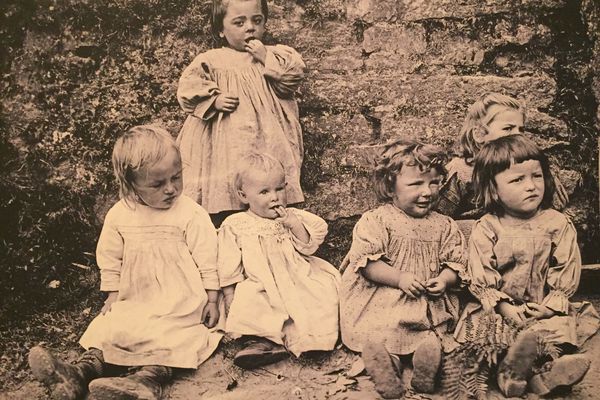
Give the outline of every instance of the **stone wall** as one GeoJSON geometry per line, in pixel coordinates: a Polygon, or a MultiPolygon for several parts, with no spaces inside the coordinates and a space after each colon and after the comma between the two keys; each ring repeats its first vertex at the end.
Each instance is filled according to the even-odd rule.
{"type": "Polygon", "coordinates": [[[328,0],[323,2],[294,5],[288,3],[270,8],[275,16],[269,21],[269,29],[278,40],[291,44],[303,54],[309,70],[308,79],[301,93],[301,106],[307,154],[304,177],[308,208],[326,218],[332,227],[330,251],[338,261],[348,245],[349,229],[360,214],[378,204],[369,185],[372,160],[383,142],[399,136],[410,136],[451,148],[470,104],[485,92],[498,91],[520,99],[527,107],[526,129],[560,168],[560,177],[572,198],[568,211],[577,225],[586,260],[598,262],[598,251],[590,245],[598,240],[598,152],[595,140],[598,133],[599,74],[598,5],[593,1],[528,0],[520,1],[489,0],[423,1],[328,0]]]}

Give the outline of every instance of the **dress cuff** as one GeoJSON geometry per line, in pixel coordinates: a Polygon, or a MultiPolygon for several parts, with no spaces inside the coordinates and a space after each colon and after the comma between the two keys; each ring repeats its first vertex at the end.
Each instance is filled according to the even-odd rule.
{"type": "Polygon", "coordinates": [[[568,314],[569,306],[569,301],[567,296],[563,293],[559,291],[554,290],[547,295],[542,302],[542,306],[543,305],[551,309],[556,312],[564,315],[568,314]]]}
{"type": "Polygon", "coordinates": [[[350,260],[349,265],[353,270],[355,273],[361,268],[367,267],[366,266],[369,261],[375,261],[380,260],[384,255],[383,251],[381,253],[361,255],[353,257],[349,257],[350,260]]]}
{"type": "Polygon", "coordinates": [[[214,92],[209,100],[204,101],[198,104],[195,109],[192,115],[205,121],[209,120],[217,114],[217,110],[214,108],[214,104],[218,95],[221,94],[218,92],[214,92]]]}
{"type": "Polygon", "coordinates": [[[226,279],[220,279],[220,284],[221,288],[229,286],[241,282],[245,279],[243,275],[239,274],[240,275],[235,275],[226,279]]]}
{"type": "Polygon", "coordinates": [[[491,311],[500,301],[505,300],[512,302],[512,298],[506,294],[494,288],[481,286],[479,285],[473,284],[469,286],[469,289],[474,296],[479,300],[485,312],[486,311],[491,311]]]}
{"type": "Polygon", "coordinates": [[[464,288],[471,284],[471,279],[465,269],[464,265],[460,263],[456,262],[442,262],[442,268],[446,267],[452,270],[457,273],[459,279],[458,286],[460,288],[464,288]]]}

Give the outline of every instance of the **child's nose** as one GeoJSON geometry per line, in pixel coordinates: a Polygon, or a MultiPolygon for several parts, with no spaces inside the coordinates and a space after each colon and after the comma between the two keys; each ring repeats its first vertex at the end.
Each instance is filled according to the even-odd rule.
{"type": "Polygon", "coordinates": [[[165,187],[165,191],[164,189],[165,194],[171,194],[175,192],[177,190],[175,185],[171,182],[168,182],[165,187]]]}

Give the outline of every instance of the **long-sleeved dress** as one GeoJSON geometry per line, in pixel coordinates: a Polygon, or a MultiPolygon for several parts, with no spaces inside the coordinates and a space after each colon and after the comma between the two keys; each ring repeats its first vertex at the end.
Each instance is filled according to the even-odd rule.
{"type": "Polygon", "coordinates": [[[184,193],[201,204],[210,213],[244,208],[234,189],[233,176],[236,162],[251,151],[270,154],[280,160],[284,166],[287,182],[287,199],[290,204],[302,202],[304,199],[300,185],[300,172],[303,156],[303,142],[297,106],[293,96],[303,77],[305,65],[300,55],[292,48],[282,45],[268,46],[265,65],[253,59],[252,54],[225,47],[210,50],[197,56],[184,71],[180,79],[177,95],[182,109],[189,114],[177,139],[182,154],[184,183],[184,193]],[[233,113],[217,112],[213,104],[220,93],[229,93],[239,98],[239,105],[233,113]]]}
{"type": "Polygon", "coordinates": [[[206,289],[219,290],[217,267],[217,236],[207,212],[190,198],[181,195],[170,209],[160,210],[138,204],[132,209],[122,200],[115,204],[107,214],[97,246],[97,261],[101,274],[101,291],[118,291],[118,296],[110,311],[104,315],[99,315],[93,320],[80,340],[80,344],[87,349],[91,347],[103,350],[105,362],[126,366],[159,365],[183,368],[195,368],[210,356],[217,346],[222,336],[213,329],[209,330],[202,324],[201,315],[208,299],[206,289]]]}
{"type": "Polygon", "coordinates": [[[293,213],[300,219],[310,236],[309,243],[304,243],[298,239],[278,221],[259,217],[249,211],[234,214],[225,219],[219,231],[219,254],[218,259],[220,283],[222,287],[236,284],[234,297],[226,322],[226,331],[236,335],[251,335],[264,337],[284,346],[296,355],[313,350],[333,350],[339,334],[339,301],[338,290],[340,275],[336,268],[327,262],[312,255],[323,241],[327,232],[327,224],[319,217],[306,211],[288,208],[288,212],[293,213]]]}
{"type": "Polygon", "coordinates": [[[599,317],[590,303],[573,303],[568,300],[576,291],[580,280],[581,262],[574,225],[563,213],[550,209],[541,211],[531,219],[515,222],[509,222],[488,213],[474,225],[470,238],[468,270],[472,278],[471,291],[480,302],[468,304],[454,334],[461,343],[469,337],[478,338],[477,331],[486,332],[481,326],[486,311],[492,312],[498,301],[505,300],[518,305],[527,302],[542,304],[556,312],[556,316],[534,322],[528,329],[545,332],[544,336],[554,344],[567,343],[578,347],[599,329],[599,317]]]}
{"type": "Polygon", "coordinates": [[[464,279],[464,238],[457,225],[451,218],[434,212],[423,218],[413,218],[391,204],[386,204],[363,214],[353,230],[353,240],[347,259],[348,265],[343,274],[340,301],[341,333],[344,344],[352,350],[361,351],[365,340],[382,341],[391,354],[412,354],[421,342],[433,336],[441,336],[443,349],[450,352],[456,344],[447,330],[458,320],[458,299],[450,290],[439,297],[432,297],[425,295],[411,299],[399,289],[375,283],[364,277],[360,270],[370,261],[381,260],[400,271],[411,272],[421,281],[436,277],[444,267],[452,268],[464,279]]]}

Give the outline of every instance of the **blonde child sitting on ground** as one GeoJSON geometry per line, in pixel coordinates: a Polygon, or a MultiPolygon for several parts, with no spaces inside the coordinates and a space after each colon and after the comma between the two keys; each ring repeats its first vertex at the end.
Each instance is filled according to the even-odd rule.
{"type": "Polygon", "coordinates": [[[220,318],[217,303],[219,287],[217,269],[217,236],[207,212],[190,198],[182,196],[181,157],[173,139],[164,129],[151,125],[133,127],[115,143],[112,160],[122,199],[112,207],[106,216],[97,247],[97,261],[101,274],[100,289],[108,294],[100,315],[93,320],[79,342],[87,350],[78,362],[72,365],[65,363],[40,346],[33,347],[29,355],[29,364],[36,378],[48,386],[54,399],[83,399],[89,387],[90,399],[100,400],[119,399],[160,399],[163,386],[171,380],[173,368],[195,368],[209,357],[217,346],[222,335],[211,330],[220,318]],[[105,378],[109,364],[137,368],[124,377],[105,378]]]}
{"type": "Polygon", "coordinates": [[[278,160],[267,154],[248,154],[238,165],[234,183],[241,202],[246,205],[247,210],[227,217],[219,230],[219,276],[224,295],[227,312],[226,331],[234,336],[242,336],[246,347],[235,355],[234,363],[243,368],[252,368],[278,361],[286,357],[288,351],[298,356],[302,353],[315,350],[333,350],[338,337],[338,286],[340,278],[339,272],[329,263],[312,255],[323,241],[327,232],[327,225],[323,219],[306,211],[287,207],[285,169],[278,160]]]}

